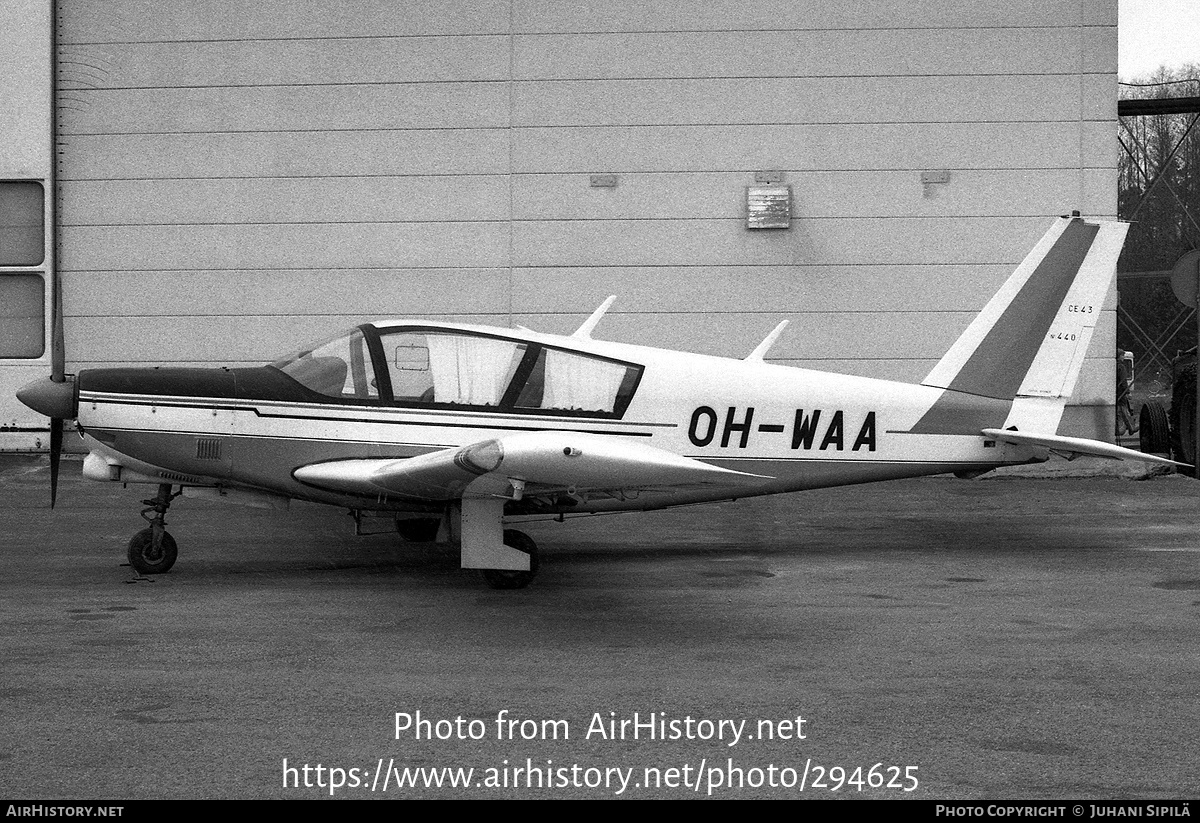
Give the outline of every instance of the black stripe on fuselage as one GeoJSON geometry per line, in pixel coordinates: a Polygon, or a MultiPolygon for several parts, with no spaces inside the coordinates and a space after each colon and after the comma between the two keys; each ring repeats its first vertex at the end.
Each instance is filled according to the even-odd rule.
{"type": "MultiPolygon", "coordinates": [[[[82,399],[90,394],[121,395],[152,399],[155,405],[169,405],[186,399],[194,402],[181,404],[192,407],[198,401],[214,400],[277,403],[325,409],[399,411],[415,414],[448,414],[456,416],[497,416],[503,419],[562,420],[599,425],[607,423],[648,427],[677,428],[677,423],[626,421],[619,414],[578,410],[477,406],[444,403],[392,402],[377,398],[363,399],[326,396],[307,388],[274,366],[240,368],[146,367],[127,367],[87,369],[77,374],[76,383],[82,399]]],[[[528,427],[535,431],[548,430],[544,427],[528,427]]]]}
{"type": "MultiPolygon", "coordinates": [[[[155,397],[146,397],[136,400],[118,400],[107,397],[95,397],[81,396],[80,403],[194,409],[210,410],[216,408],[226,411],[250,412],[262,419],[297,420],[316,422],[383,424],[397,426],[415,426],[444,428],[492,429],[506,431],[564,431],[594,434],[633,437],[653,437],[653,432],[603,429],[565,428],[561,426],[526,426],[506,425],[490,422],[468,423],[452,423],[441,421],[419,421],[408,419],[388,419],[384,417],[357,417],[274,413],[261,411],[258,407],[238,404],[226,405],[210,402],[219,398],[203,398],[191,403],[155,397]]],[[[380,407],[381,411],[401,411],[391,407],[380,407]]],[[[664,424],[639,424],[633,425],[660,426],[664,424]]],[[[337,407],[348,410],[354,407],[337,407]]]]}

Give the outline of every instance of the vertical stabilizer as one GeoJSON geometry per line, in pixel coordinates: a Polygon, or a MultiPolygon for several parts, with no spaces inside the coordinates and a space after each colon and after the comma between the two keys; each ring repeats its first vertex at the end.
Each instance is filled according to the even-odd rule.
{"type": "Polygon", "coordinates": [[[1106,296],[1113,281],[1117,261],[1128,225],[1114,222],[1090,223],[1074,216],[1057,220],[921,384],[950,390],[922,423],[931,424],[955,402],[950,392],[1013,403],[1004,426],[1054,433],[1064,406],[1073,391],[1106,296]]]}

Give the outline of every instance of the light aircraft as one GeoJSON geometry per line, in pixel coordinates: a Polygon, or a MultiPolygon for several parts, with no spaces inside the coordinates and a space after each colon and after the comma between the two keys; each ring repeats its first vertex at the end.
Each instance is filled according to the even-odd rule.
{"type": "Polygon", "coordinates": [[[462,567],[478,569],[495,588],[523,588],[537,571],[536,545],[505,521],[666,507],[949,472],[970,477],[1001,466],[1083,454],[1171,464],[1169,460],[1098,441],[1057,435],[1115,270],[1127,225],[1087,221],[1075,214],[1058,219],[919,385],[772,365],[763,360],[786,320],[742,360],[601,341],[591,335],[614,298],[610,298],[570,336],[454,323],[397,321],[371,323],[256,368],[106,368],[63,374],[61,311],[56,312],[53,374],[18,391],[23,403],[51,418],[52,506],[61,449],[62,420],[74,419],[89,451],[82,472],[91,479],[158,486],[142,515],[150,524],[129,542],[129,562],[140,574],[165,573],[177,559],[177,544],[164,527],[167,508],[182,493],[280,507],[295,498],[396,518],[397,531],[411,539],[439,539],[460,545],[462,567]]]}

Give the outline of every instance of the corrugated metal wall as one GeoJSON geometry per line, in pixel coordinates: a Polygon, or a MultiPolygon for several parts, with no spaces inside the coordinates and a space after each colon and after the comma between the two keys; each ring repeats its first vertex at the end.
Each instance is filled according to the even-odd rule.
{"type": "MultiPolygon", "coordinates": [[[[1050,217],[1075,207],[1095,215],[1115,215],[1116,0],[838,4],[807,0],[570,3],[530,0],[423,3],[199,0],[180,5],[137,0],[59,0],[61,267],[66,285],[67,344],[72,368],[131,362],[261,362],[307,339],[377,316],[431,316],[568,331],[610,292],[620,297],[598,336],[741,357],[783,316],[794,320],[771,354],[783,362],[903,379],[920,379],[1048,224],[1050,217]],[[796,196],[791,230],[750,232],[744,226],[744,189],[760,170],[781,170],[796,196]],[[594,173],[617,174],[615,188],[591,188],[594,173]],[[921,184],[927,170],[948,170],[948,183],[921,184]]],[[[1084,370],[1083,402],[1112,403],[1113,300],[1084,370]]],[[[1079,430],[1104,434],[1104,414],[1079,411],[1079,430]]]]}
{"type": "Polygon", "coordinates": [[[21,404],[13,394],[23,384],[50,376],[51,285],[54,262],[53,222],[54,158],[52,104],[52,15],[49,6],[39,0],[11,0],[0,5],[0,132],[0,356],[0,451],[42,448],[48,444],[46,419],[21,404]]]}

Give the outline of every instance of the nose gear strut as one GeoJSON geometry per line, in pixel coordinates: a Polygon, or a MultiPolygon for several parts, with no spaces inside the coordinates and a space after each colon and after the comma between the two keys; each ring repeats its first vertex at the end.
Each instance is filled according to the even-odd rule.
{"type": "Polygon", "coordinates": [[[172,500],[183,493],[183,489],[173,493],[171,484],[159,484],[156,498],[141,501],[148,507],[141,512],[141,517],[150,523],[149,527],[136,533],[130,541],[128,551],[129,564],[139,575],[165,573],[172,567],[176,560],[178,551],[175,540],[165,529],[165,515],[172,500]]]}

